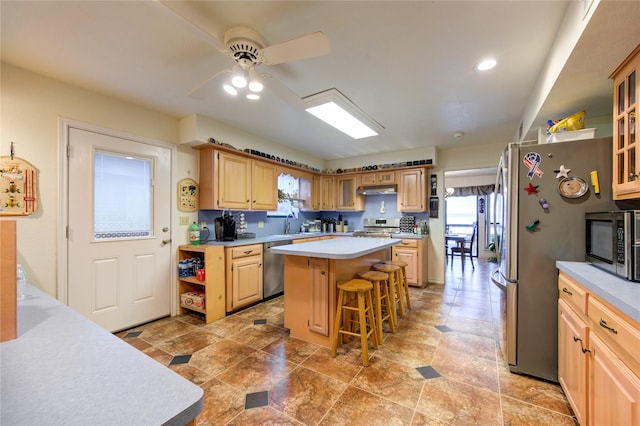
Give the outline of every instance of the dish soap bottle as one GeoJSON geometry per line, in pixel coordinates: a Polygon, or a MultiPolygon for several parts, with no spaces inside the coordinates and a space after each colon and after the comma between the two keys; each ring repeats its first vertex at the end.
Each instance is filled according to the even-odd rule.
{"type": "Polygon", "coordinates": [[[200,231],[199,227],[195,221],[194,221],[192,225],[190,225],[189,230],[189,240],[191,245],[199,245],[200,243],[200,231]]]}

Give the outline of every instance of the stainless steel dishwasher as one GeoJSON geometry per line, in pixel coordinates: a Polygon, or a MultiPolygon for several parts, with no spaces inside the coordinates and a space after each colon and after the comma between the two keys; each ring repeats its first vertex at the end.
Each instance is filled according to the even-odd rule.
{"type": "Polygon", "coordinates": [[[268,248],[275,246],[291,244],[293,239],[289,240],[283,240],[264,243],[264,251],[263,285],[263,298],[265,299],[282,294],[284,289],[284,256],[279,254],[272,253],[268,248]]]}

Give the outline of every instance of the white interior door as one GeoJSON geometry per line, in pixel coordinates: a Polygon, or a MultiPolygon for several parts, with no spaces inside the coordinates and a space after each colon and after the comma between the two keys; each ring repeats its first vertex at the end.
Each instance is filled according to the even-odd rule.
{"type": "Polygon", "coordinates": [[[170,218],[171,214],[171,149],[85,130],[70,128],[68,135],[69,150],[68,167],[68,305],[110,331],[120,330],[170,314],[171,286],[170,218]]]}

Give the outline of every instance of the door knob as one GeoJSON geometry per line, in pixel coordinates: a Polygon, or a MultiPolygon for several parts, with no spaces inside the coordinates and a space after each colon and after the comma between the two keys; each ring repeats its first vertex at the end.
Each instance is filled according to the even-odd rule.
{"type": "Polygon", "coordinates": [[[162,240],[162,244],[161,245],[163,246],[172,242],[172,240],[170,239],[165,239],[167,240],[162,240]]]}

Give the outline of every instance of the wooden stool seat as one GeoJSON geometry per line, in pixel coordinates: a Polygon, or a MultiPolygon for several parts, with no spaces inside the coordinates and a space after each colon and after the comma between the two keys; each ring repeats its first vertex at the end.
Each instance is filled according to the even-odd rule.
{"type": "Polygon", "coordinates": [[[370,281],[362,279],[353,279],[337,285],[339,290],[337,308],[334,329],[334,335],[332,347],[331,357],[335,357],[337,353],[337,348],[339,343],[344,335],[360,336],[361,340],[363,366],[369,366],[368,351],[368,338],[371,337],[374,349],[378,349],[378,335],[373,313],[373,304],[371,294],[373,285],[370,281]],[[356,306],[350,305],[348,295],[356,295],[357,301],[356,306]],[[352,320],[350,314],[357,312],[358,316],[358,320],[352,320]],[[357,333],[352,329],[352,325],[358,325],[359,329],[357,333]]]}
{"type": "Polygon", "coordinates": [[[406,304],[405,306],[407,311],[412,309],[411,308],[410,295],[408,282],[407,278],[406,269],[409,264],[403,261],[393,260],[389,260],[384,263],[394,265],[400,267],[400,278],[402,285],[402,289],[406,300],[406,304]]]}
{"type": "Polygon", "coordinates": [[[398,305],[399,316],[402,317],[405,315],[405,308],[402,288],[402,284],[400,280],[400,274],[401,268],[398,266],[386,263],[379,263],[372,266],[374,270],[386,273],[388,275],[388,279],[390,291],[390,299],[394,308],[392,310],[392,315],[394,315],[395,325],[397,325],[398,321],[395,306],[398,305]]]}
{"type": "Polygon", "coordinates": [[[394,318],[391,314],[393,307],[390,298],[390,290],[388,284],[388,274],[383,272],[370,270],[371,271],[362,272],[358,274],[359,277],[372,282],[374,291],[373,300],[375,308],[375,318],[378,335],[379,344],[382,344],[383,338],[383,321],[387,320],[390,332],[395,333],[395,323],[394,318]],[[382,312],[382,306],[384,307],[384,316],[382,312]]]}

